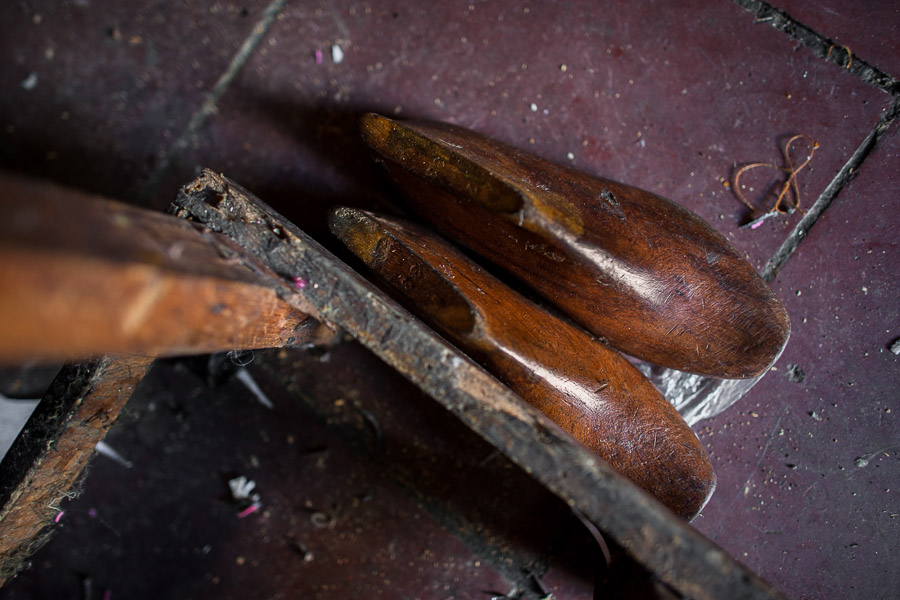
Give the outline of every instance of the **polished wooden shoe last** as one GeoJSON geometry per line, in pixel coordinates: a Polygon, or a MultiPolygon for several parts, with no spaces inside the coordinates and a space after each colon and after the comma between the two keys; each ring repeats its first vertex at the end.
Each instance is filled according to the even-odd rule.
{"type": "Polygon", "coordinates": [[[652,193],[576,171],[458,127],[433,123],[403,123],[370,113],[362,119],[361,128],[364,139],[402,191],[412,212],[448,237],[468,247],[513,274],[578,323],[619,350],[655,364],[719,378],[751,378],[762,373],[779,357],[791,330],[787,314],[768,286],[722,235],[695,214],[652,193]]]}
{"type": "Polygon", "coordinates": [[[716,479],[712,466],[696,435],[647,379],[621,355],[592,338],[588,333],[555,317],[500,282],[431,231],[401,221],[350,209],[338,209],[331,215],[330,226],[334,234],[387,284],[398,300],[521,396],[615,468],[686,520],[697,515],[714,490],[716,479]]]}

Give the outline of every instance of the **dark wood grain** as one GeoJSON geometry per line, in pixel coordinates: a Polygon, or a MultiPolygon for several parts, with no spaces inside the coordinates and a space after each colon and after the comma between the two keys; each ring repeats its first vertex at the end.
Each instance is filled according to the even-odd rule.
{"type": "Polygon", "coordinates": [[[337,209],[329,220],[333,232],[404,300],[404,304],[570,434],[683,518],[692,519],[702,508],[715,488],[715,473],[697,437],[653,385],[624,358],[579,329],[548,313],[500,282],[432,232],[404,222],[350,209],[337,209]]]}
{"type": "Polygon", "coordinates": [[[447,236],[467,246],[515,275],[583,326],[624,352],[659,365],[720,378],[749,378],[764,372],[776,360],[789,337],[789,316],[763,280],[722,236],[696,215],[654,194],[558,165],[464,129],[444,124],[402,123],[376,115],[366,115],[361,122],[362,135],[403,192],[412,211],[447,236]]]}

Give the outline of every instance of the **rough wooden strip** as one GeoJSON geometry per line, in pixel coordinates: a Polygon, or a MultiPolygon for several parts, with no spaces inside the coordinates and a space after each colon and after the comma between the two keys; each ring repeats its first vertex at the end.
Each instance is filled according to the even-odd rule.
{"type": "Polygon", "coordinates": [[[18,362],[28,359],[61,359],[117,353],[138,353],[152,355],[193,354],[224,350],[276,347],[301,343],[313,333],[315,322],[304,312],[278,298],[279,280],[263,265],[222,237],[184,220],[44,184],[0,176],[0,287],[0,362],[18,362]]]}
{"type": "Polygon", "coordinates": [[[522,402],[519,398],[334,257],[311,238],[234,182],[208,171],[181,191],[175,202],[176,214],[197,220],[229,236],[263,260],[285,280],[303,279],[304,289],[295,291],[296,301],[311,305],[324,321],[345,330],[421,388],[492,445],[598,526],[619,547],[676,592],[690,598],[781,598],[778,592],[581,446],[548,419],[522,402]]]}
{"type": "Polygon", "coordinates": [[[15,573],[25,559],[46,541],[52,531],[53,522],[60,512],[60,501],[73,495],[73,488],[93,455],[96,444],[101,441],[153,361],[150,357],[132,356],[118,358],[106,357],[87,363],[68,365],[62,369],[0,466],[0,585],[15,573]]]}
{"type": "Polygon", "coordinates": [[[14,363],[30,359],[54,360],[114,353],[136,353],[150,355],[185,355],[237,349],[279,347],[303,342],[314,329],[309,316],[281,301],[272,289],[231,280],[173,273],[149,265],[131,264],[67,255],[6,252],[0,250],[0,281],[4,291],[0,295],[0,362],[14,363]]]}

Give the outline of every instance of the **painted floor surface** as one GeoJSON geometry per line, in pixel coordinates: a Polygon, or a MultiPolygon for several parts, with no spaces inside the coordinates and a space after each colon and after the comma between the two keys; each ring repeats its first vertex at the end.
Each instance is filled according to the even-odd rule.
{"type": "MultiPolygon", "coordinates": [[[[121,2],[82,0],[70,3],[22,1],[0,11],[3,94],[0,98],[0,167],[160,209],[203,166],[223,171],[344,257],[325,227],[325,210],[335,205],[390,206],[390,190],[358,138],[355,119],[364,111],[456,122],[559,162],[659,193],[698,213],[730,240],[758,269],[777,275],[771,283],[792,317],[792,339],[775,368],[738,405],[695,428],[712,456],[720,484],[695,526],[791,598],[884,598],[900,587],[895,555],[900,549],[900,357],[889,350],[900,337],[900,279],[896,112],[900,63],[900,10],[890,1],[775,2],[805,28],[756,2],[425,2],[121,2]],[[762,161],[784,166],[783,145],[800,133],[819,143],[811,162],[796,176],[802,209],[831,202],[812,227],[797,229],[802,213],[765,220],[758,228],[738,228],[751,217],[734,192],[732,176],[738,166],[762,161]],[[785,261],[769,262],[786,239],[800,242],[785,261]]],[[[160,365],[108,440],[134,464],[131,470],[100,456],[85,483],[84,495],[67,505],[57,536],[34,558],[33,567],[0,591],[2,598],[77,596],[89,580],[95,597],[311,597],[479,598],[542,585],[559,598],[589,598],[595,548],[571,513],[434,410],[353,345],[336,349],[327,363],[308,355],[263,355],[251,371],[278,402],[270,413],[234,382],[213,390],[175,364],[160,365]],[[258,482],[264,510],[239,520],[228,497],[227,478],[244,473],[258,482]],[[503,566],[528,563],[533,574],[503,566]]],[[[753,204],[787,176],[776,168],[758,168],[742,176],[740,191],[753,204]]],[[[791,158],[800,163],[808,150],[798,141],[791,158]]]]}

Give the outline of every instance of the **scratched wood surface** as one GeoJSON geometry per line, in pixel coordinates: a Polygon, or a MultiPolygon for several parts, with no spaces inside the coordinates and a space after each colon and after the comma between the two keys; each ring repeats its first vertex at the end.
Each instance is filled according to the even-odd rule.
{"type": "Polygon", "coordinates": [[[120,352],[159,355],[195,354],[223,350],[274,347],[301,343],[315,331],[315,323],[304,313],[280,300],[264,268],[228,241],[182,219],[42,183],[5,176],[0,179],[0,279],[0,362],[15,363],[30,359],[61,360],[120,352]]]}
{"type": "Polygon", "coordinates": [[[408,309],[436,329],[523,398],[617,470],[683,518],[691,520],[698,514],[715,489],[715,473],[696,435],[654,386],[620,354],[522,297],[482,269],[433,232],[406,222],[350,209],[338,209],[331,217],[332,230],[398,297],[408,309]]]}
{"type": "Polygon", "coordinates": [[[0,583],[16,572],[26,558],[49,537],[51,520],[59,511],[59,501],[74,494],[74,486],[99,443],[155,356],[299,345],[322,333],[318,323],[305,312],[279,298],[280,280],[229,240],[182,219],[45,184],[4,176],[0,177],[0,297],[0,362],[19,364],[32,360],[88,359],[65,366],[0,464],[0,583]],[[109,358],[113,353],[129,353],[121,358],[109,358]]]}
{"type": "Polygon", "coordinates": [[[440,123],[404,123],[371,114],[362,119],[363,136],[406,197],[408,206],[421,219],[512,273],[577,322],[622,351],[655,364],[721,378],[751,378],[765,371],[777,357],[789,338],[789,317],[772,291],[730,243],[697,215],[656,195],[633,187],[592,176],[500,143],[469,130],[440,123]]]}

